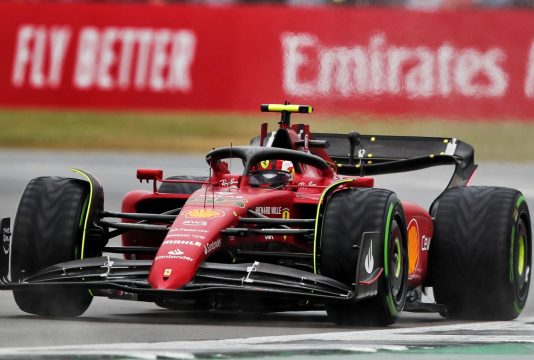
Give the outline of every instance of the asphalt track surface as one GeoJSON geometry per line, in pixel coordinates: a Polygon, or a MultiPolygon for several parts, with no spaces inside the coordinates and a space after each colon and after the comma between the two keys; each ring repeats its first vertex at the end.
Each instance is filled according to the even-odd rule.
{"type": "MultiPolygon", "coordinates": [[[[341,327],[329,323],[324,312],[283,313],[265,314],[191,313],[164,310],[150,303],[123,301],[96,298],[87,312],[79,318],[41,318],[25,314],[18,309],[9,291],[0,292],[0,356],[12,354],[31,347],[47,347],[64,346],[59,348],[66,353],[94,352],[102,350],[121,353],[150,352],[165,353],[183,351],[187,359],[190,352],[242,350],[246,349],[269,350],[331,348],[368,352],[383,349],[392,351],[401,350],[408,345],[489,343],[517,341],[534,343],[534,295],[530,296],[529,303],[518,321],[502,323],[453,322],[442,318],[436,314],[418,314],[404,313],[397,324],[385,330],[341,327]]],[[[177,175],[206,175],[208,170],[202,155],[191,155],[95,153],[67,153],[0,150],[0,216],[14,216],[20,196],[30,178],[45,175],[71,176],[68,170],[73,167],[88,170],[97,176],[103,184],[106,196],[105,209],[119,211],[122,195],[129,190],[141,188],[150,189],[148,184],[139,184],[135,177],[136,168],[163,168],[166,176],[177,175]]],[[[394,189],[401,198],[428,206],[445,186],[450,168],[440,168],[401,176],[392,175],[376,180],[376,186],[394,189]]],[[[497,185],[513,187],[522,191],[534,213],[534,164],[513,164],[489,163],[480,165],[473,185],[497,185]]]]}

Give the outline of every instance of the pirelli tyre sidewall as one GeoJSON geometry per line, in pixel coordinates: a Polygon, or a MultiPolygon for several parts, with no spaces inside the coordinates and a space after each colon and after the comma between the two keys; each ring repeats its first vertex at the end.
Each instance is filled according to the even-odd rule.
{"type": "Polygon", "coordinates": [[[320,273],[354,287],[359,269],[358,261],[360,248],[364,234],[370,232],[377,233],[380,240],[374,247],[376,256],[374,260],[375,268],[383,268],[382,274],[378,279],[378,292],[376,296],[349,304],[327,303],[327,312],[332,321],[342,325],[364,325],[381,326],[393,324],[404,307],[408,283],[407,279],[408,265],[406,248],[407,244],[405,217],[401,203],[392,191],[380,189],[350,189],[335,192],[327,203],[323,219],[320,249],[320,273]]]}
{"type": "MultiPolygon", "coordinates": [[[[11,275],[13,281],[19,281],[51,265],[79,258],[81,253],[83,231],[85,219],[88,209],[90,192],[88,183],[77,179],[54,177],[39,177],[30,181],[25,190],[20,201],[14,225],[11,261],[11,275]]],[[[80,289],[53,287],[55,288],[32,290],[20,290],[14,291],[15,300],[20,309],[28,313],[44,316],[78,316],[86,310],[92,301],[92,297],[88,289],[80,289]]],[[[90,248],[90,243],[85,245],[90,248]]]]}
{"type": "Polygon", "coordinates": [[[531,275],[532,245],[531,220],[527,204],[523,195],[517,190],[499,187],[458,187],[446,191],[439,199],[434,209],[435,223],[435,234],[430,247],[430,273],[436,301],[447,306],[447,312],[441,315],[455,319],[496,320],[509,320],[518,317],[527,302],[531,275]]]}

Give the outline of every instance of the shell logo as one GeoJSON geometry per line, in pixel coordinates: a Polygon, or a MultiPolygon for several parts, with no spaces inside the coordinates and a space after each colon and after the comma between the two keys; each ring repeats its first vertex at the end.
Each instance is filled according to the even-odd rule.
{"type": "Polygon", "coordinates": [[[210,219],[224,216],[226,214],[222,211],[213,209],[191,209],[193,210],[189,210],[185,211],[184,215],[188,218],[199,218],[210,219]]]}
{"type": "Polygon", "coordinates": [[[419,255],[419,232],[418,225],[416,221],[412,219],[409,224],[407,232],[408,236],[408,272],[410,277],[415,273],[417,266],[419,255]]]}

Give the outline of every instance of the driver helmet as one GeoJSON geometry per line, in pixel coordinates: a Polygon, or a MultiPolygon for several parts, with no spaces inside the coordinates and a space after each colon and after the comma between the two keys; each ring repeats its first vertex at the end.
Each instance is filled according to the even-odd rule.
{"type": "Polygon", "coordinates": [[[294,166],[291,161],[283,160],[264,160],[252,167],[251,171],[249,173],[249,185],[260,187],[269,187],[274,188],[283,186],[290,182],[293,178],[294,170],[294,166]]]}

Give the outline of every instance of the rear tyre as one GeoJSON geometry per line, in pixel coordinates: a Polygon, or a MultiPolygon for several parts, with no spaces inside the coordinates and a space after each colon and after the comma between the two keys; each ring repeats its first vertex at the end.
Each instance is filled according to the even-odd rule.
{"type": "MultiPolygon", "coordinates": [[[[189,194],[191,194],[195,191],[201,188],[202,184],[188,183],[162,183],[159,188],[157,192],[164,193],[189,194]]],[[[206,177],[194,176],[173,176],[166,179],[167,180],[189,180],[202,181],[206,181],[206,177]]]]}
{"type": "Polygon", "coordinates": [[[385,270],[378,280],[378,294],[374,297],[350,304],[327,304],[326,308],[329,318],[338,325],[362,325],[383,326],[393,324],[404,307],[407,289],[407,276],[406,227],[403,209],[396,195],[391,191],[380,189],[351,189],[335,193],[328,202],[325,210],[321,240],[321,274],[352,286],[356,279],[359,250],[357,246],[361,244],[364,233],[376,232],[380,242],[374,245],[375,254],[382,254],[374,258],[375,268],[380,267],[385,270]]]}
{"type": "Polygon", "coordinates": [[[446,191],[439,199],[434,209],[435,223],[435,234],[430,249],[430,268],[436,301],[447,306],[447,312],[443,315],[452,319],[500,320],[515,319],[526,305],[530,281],[532,242],[530,218],[529,212],[525,199],[521,193],[514,189],[495,187],[458,187],[446,191]]]}
{"type": "MultiPolygon", "coordinates": [[[[11,275],[14,283],[49,266],[59,263],[80,258],[83,227],[88,206],[89,194],[89,187],[86,182],[75,179],[55,177],[41,177],[31,180],[23,194],[18,209],[14,226],[11,260],[11,275]]],[[[15,300],[20,309],[28,313],[43,316],[77,316],[82,314],[88,307],[92,301],[92,297],[87,289],[59,288],[34,290],[17,290],[13,292],[15,300]]]]}

